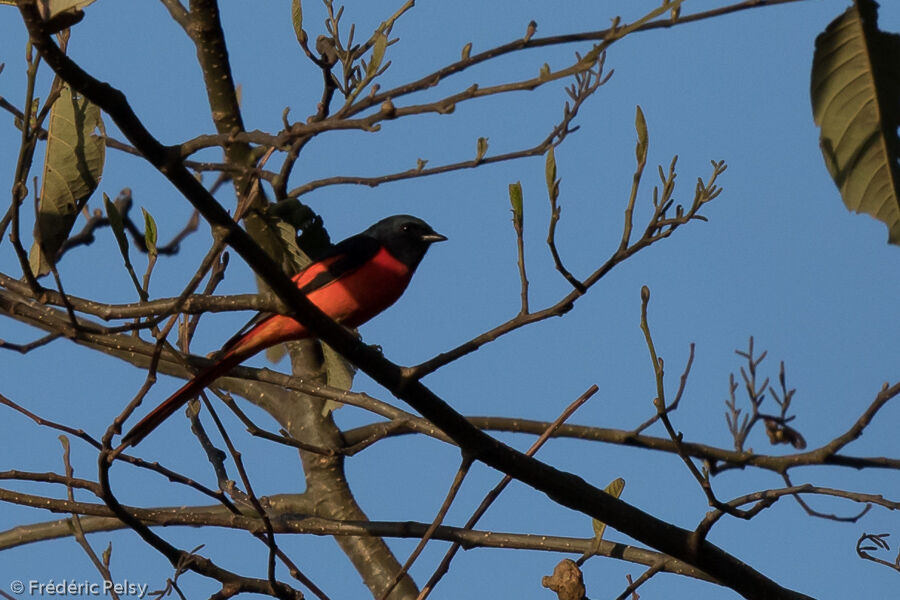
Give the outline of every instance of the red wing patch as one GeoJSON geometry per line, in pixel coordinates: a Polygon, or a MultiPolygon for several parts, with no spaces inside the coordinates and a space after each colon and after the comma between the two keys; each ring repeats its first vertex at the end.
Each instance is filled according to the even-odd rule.
{"type": "MultiPolygon", "coordinates": [[[[313,263],[291,278],[301,291],[308,296],[313,292],[326,286],[358,268],[374,257],[380,249],[380,243],[372,237],[357,235],[346,239],[334,246],[313,263]]],[[[270,312],[260,312],[252,318],[233,336],[222,347],[221,352],[226,352],[231,349],[251,331],[278,314],[270,312]]]]}

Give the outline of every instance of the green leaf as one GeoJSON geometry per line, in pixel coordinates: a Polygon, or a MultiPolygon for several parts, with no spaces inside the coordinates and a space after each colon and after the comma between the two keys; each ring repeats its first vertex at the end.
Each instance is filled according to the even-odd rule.
{"type": "Polygon", "coordinates": [[[50,114],[39,207],[35,229],[36,237],[30,253],[31,268],[37,276],[45,275],[51,271],[44,252],[54,257],[70,232],[78,215],[97,186],[102,175],[105,156],[105,144],[102,136],[94,134],[98,128],[101,134],[105,134],[100,109],[81,96],[74,96],[68,86],[63,86],[50,114]],[[38,239],[42,242],[43,248],[42,252],[38,239]]]}
{"type": "Polygon", "coordinates": [[[104,192],[103,196],[104,204],[109,221],[121,253],[126,270],[131,278],[136,289],[143,300],[146,300],[146,294],[143,290],[131,263],[129,253],[129,246],[128,239],[125,233],[124,223],[118,208],[115,203],[110,201],[109,197],[104,192]]]}
{"type": "Polygon", "coordinates": [[[295,273],[312,262],[307,254],[317,254],[330,247],[330,242],[322,226],[321,220],[311,208],[295,199],[288,199],[268,206],[264,211],[264,216],[277,238],[282,252],[288,257],[290,267],[285,269],[295,273]],[[298,231],[303,231],[304,244],[298,244],[298,231]]]}
{"type": "Polygon", "coordinates": [[[545,179],[548,190],[550,190],[553,186],[557,176],[557,171],[554,148],[551,146],[547,153],[545,163],[545,179]]]}
{"type": "MultiPolygon", "coordinates": [[[[265,210],[253,213],[252,229],[256,232],[255,237],[270,256],[281,257],[282,268],[287,272],[296,273],[311,263],[310,254],[317,255],[330,246],[330,241],[319,216],[307,206],[293,198],[269,205],[265,210]],[[304,231],[298,238],[298,230],[304,231]]],[[[284,343],[266,348],[266,357],[270,362],[277,363],[288,352],[284,343]]],[[[257,282],[261,292],[265,292],[267,288],[262,280],[257,277],[257,282]]],[[[248,220],[248,230],[252,228],[248,220]]]]}
{"type": "Polygon", "coordinates": [[[275,232],[278,237],[282,247],[285,249],[287,258],[292,264],[297,265],[297,271],[312,262],[307,255],[299,248],[296,241],[297,237],[297,228],[285,220],[278,220],[273,223],[275,232]]]}
{"type": "Polygon", "coordinates": [[[648,148],[648,132],[646,122],[641,108],[638,104],[636,108],[635,125],[638,136],[638,140],[636,148],[636,155],[638,163],[642,165],[646,163],[648,148]]]}
{"type": "MultiPolygon", "coordinates": [[[[32,101],[32,105],[30,113],[31,115],[29,127],[35,128],[37,119],[37,116],[40,109],[40,97],[35,97],[32,101]]],[[[15,116],[14,119],[14,123],[16,128],[21,130],[23,127],[23,117],[15,116]]],[[[1,4],[4,0],[0,0],[1,4]]]]}
{"type": "Polygon", "coordinates": [[[36,3],[40,14],[44,21],[43,25],[47,33],[56,33],[70,27],[83,19],[84,15],[82,8],[94,2],[96,0],[41,0],[36,3]]]}
{"type": "MultiPolygon", "coordinates": [[[[604,490],[608,494],[616,498],[620,497],[625,486],[625,480],[620,477],[608,484],[604,490]]],[[[595,549],[599,547],[599,544],[605,531],[606,525],[604,522],[594,519],[592,519],[592,526],[595,534],[594,541],[594,545],[595,549]]]]}
{"type": "Polygon", "coordinates": [[[305,44],[307,40],[307,35],[302,26],[302,7],[301,0],[292,0],[291,7],[292,24],[299,43],[305,44]]]}
{"type": "Polygon", "coordinates": [[[150,213],[146,209],[142,208],[145,225],[145,231],[144,235],[148,253],[152,256],[157,255],[157,227],[155,221],[150,213]]]}
{"type": "Polygon", "coordinates": [[[549,196],[553,201],[558,197],[560,181],[557,178],[557,167],[555,159],[555,152],[553,147],[551,146],[547,153],[545,163],[545,178],[549,196]]]}
{"type": "Polygon", "coordinates": [[[107,194],[103,193],[103,198],[104,204],[109,222],[112,229],[122,255],[126,264],[130,264],[129,253],[129,246],[127,237],[125,233],[124,224],[120,212],[113,202],[111,202],[107,194]]]}
{"type": "Polygon", "coordinates": [[[269,362],[274,363],[278,363],[288,352],[286,344],[278,344],[266,348],[265,353],[266,358],[269,362]]]}
{"type": "Polygon", "coordinates": [[[476,163],[481,161],[485,155],[487,151],[488,147],[488,138],[483,137],[479,137],[477,141],[477,150],[475,159],[476,163]]]}
{"type": "Polygon", "coordinates": [[[517,181],[508,185],[510,201],[512,207],[514,222],[521,225],[523,218],[523,195],[521,183],[517,181]]]}
{"type": "Polygon", "coordinates": [[[877,5],[871,0],[859,0],[856,4],[831,23],[817,39],[812,69],[811,95],[814,120],[820,128],[820,144],[827,168],[835,182],[848,209],[869,214],[888,225],[890,244],[900,244],[900,140],[896,131],[900,123],[900,36],[879,31],[877,27],[877,5]]]}
{"type": "Polygon", "coordinates": [[[368,77],[374,76],[382,63],[387,45],[387,36],[382,33],[377,33],[375,39],[375,43],[373,48],[371,60],[366,69],[368,77]]]}
{"type": "Polygon", "coordinates": [[[79,10],[93,3],[96,0],[44,0],[38,4],[40,11],[44,19],[52,18],[63,12],[77,10],[79,10]]]}
{"type": "MultiPolygon", "coordinates": [[[[322,343],[322,346],[327,385],[344,390],[350,390],[352,386],[353,378],[357,370],[338,353],[326,344],[322,343]]],[[[327,414],[332,411],[341,407],[344,404],[329,400],[323,405],[323,414],[327,414]]]]}

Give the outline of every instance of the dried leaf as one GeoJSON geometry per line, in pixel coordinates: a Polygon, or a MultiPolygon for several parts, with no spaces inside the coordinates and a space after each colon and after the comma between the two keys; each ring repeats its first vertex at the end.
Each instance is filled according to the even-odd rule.
{"type": "Polygon", "coordinates": [[[542,586],[549,589],[557,594],[557,600],[583,600],[585,597],[586,589],[583,580],[582,572],[576,563],[570,559],[564,559],[557,564],[552,575],[542,577],[542,586]]]}
{"type": "Polygon", "coordinates": [[[472,42],[468,42],[462,49],[461,58],[464,61],[469,59],[471,50],[472,48],[472,42]]]}
{"type": "Polygon", "coordinates": [[[544,63],[540,69],[539,74],[539,81],[545,81],[549,79],[551,75],[551,70],[549,64],[544,63]]]}
{"type": "Polygon", "coordinates": [[[483,137],[479,137],[477,141],[477,149],[475,161],[480,162],[486,154],[488,147],[488,138],[483,137]]]}
{"type": "Polygon", "coordinates": [[[291,7],[291,13],[292,23],[297,39],[300,44],[305,44],[307,40],[307,35],[302,27],[303,16],[302,15],[302,5],[301,0],[292,0],[291,7]]]}

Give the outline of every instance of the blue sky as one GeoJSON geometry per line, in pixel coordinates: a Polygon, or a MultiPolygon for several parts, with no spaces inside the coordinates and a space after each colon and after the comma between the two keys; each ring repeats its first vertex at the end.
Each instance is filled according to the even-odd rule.
{"type": "MultiPolygon", "coordinates": [[[[672,418],[688,440],[731,447],[723,415],[729,375],[743,365],[733,350],[746,348],[749,335],[770,354],[760,369],[773,379],[784,359],[798,428],[814,448],[846,430],[886,382],[897,378],[897,248],[888,246],[884,224],[846,211],[823,165],[809,103],[809,75],[814,38],[847,4],[828,0],[749,10],[710,21],[634,35],[610,48],[605,65],[616,73],[583,107],[576,132],[556,151],[563,210],[556,237],[567,265],[578,277],[588,275],[616,248],[633,169],[635,104],[642,106],[650,132],[649,162],[635,215],[645,219],[656,167],[679,155],[677,201],[689,204],[697,177],[708,178],[711,160],[726,160],[722,194],[703,211],[710,222],[693,224],[616,268],[566,315],[515,332],[427,377],[426,383],[462,413],[550,420],[594,382],[601,390],[571,422],[629,429],[651,415],[655,385],[639,325],[641,285],[651,288],[650,318],[657,350],[665,359],[671,394],[693,342],[697,352],[683,405],[672,418]]],[[[525,199],[526,255],[534,309],[553,303],[567,291],[544,245],[549,214],[542,157],[372,188],[343,186],[324,187],[302,198],[322,215],[334,240],[360,231],[383,215],[417,214],[451,239],[430,251],[403,300],[360,331],[400,365],[418,363],[512,317],[520,305],[514,234],[509,222],[508,183],[521,180],[525,199]]],[[[473,158],[478,136],[490,138],[489,154],[536,144],[561,116],[565,95],[560,84],[460,105],[454,114],[388,122],[378,134],[338,132],[316,138],[300,159],[290,185],[333,175],[373,175],[411,168],[419,157],[433,165],[473,158]]],[[[101,0],[90,7],[70,42],[70,53],[87,70],[121,88],[148,127],[162,141],[173,144],[213,130],[192,47],[158,2],[129,3],[128,12],[101,0]]],[[[855,558],[854,545],[862,531],[898,533],[896,517],[877,507],[856,525],[813,519],[788,500],[748,523],[723,519],[710,539],[780,583],[818,598],[887,597],[897,592],[896,573],[855,558]]],[[[455,59],[468,41],[475,52],[519,37],[533,18],[541,35],[605,28],[615,14],[630,22],[658,3],[649,2],[501,2],[421,2],[396,25],[383,88],[419,77],[455,59]]],[[[278,130],[285,105],[295,120],[315,112],[321,80],[297,48],[286,2],[221,3],[247,129],[278,130]]],[[[0,392],[48,419],[74,424],[98,436],[141,386],[142,371],[60,340],[26,356],[2,354],[0,392]]],[[[349,461],[347,470],[359,502],[373,519],[430,521],[456,468],[458,452],[432,439],[404,437],[382,443],[349,461]]],[[[707,511],[704,497],[678,457],[555,439],[538,456],[601,487],[618,476],[627,479],[624,500],[680,526],[694,527],[707,511]]],[[[434,597],[551,597],[539,584],[561,555],[476,549],[461,554],[434,597]]],[[[157,219],[163,242],[180,229],[191,210],[166,181],[135,158],[110,152],[100,189],[113,197],[124,187],[157,219]]],[[[513,483],[483,520],[484,529],[590,537],[590,519],[554,505],[527,486],[513,483]]],[[[70,253],[59,265],[68,292],[116,303],[136,300],[111,235],[105,231],[92,246],[70,253]]],[[[6,550],[0,558],[0,586],[11,580],[100,580],[71,538],[6,550]]],[[[365,595],[365,590],[331,539],[279,537],[280,543],[332,598],[365,595]]],[[[8,411],[0,423],[0,436],[8,440],[0,469],[62,470],[57,434],[8,411]]],[[[557,70],[586,44],[525,52],[450,78],[424,99],[479,83],[500,83],[535,74],[545,61],[557,70]]],[[[245,437],[232,422],[258,494],[300,492],[303,482],[292,452],[245,437]]],[[[187,549],[202,543],[225,566],[264,577],[264,549],[241,533],[167,529],[161,534],[187,549]],[[246,545],[259,552],[231,552],[246,545]]],[[[114,576],[157,586],[172,572],[166,561],[123,532],[90,536],[98,550],[112,542],[114,576]]],[[[184,420],[174,419],[140,447],[140,454],[213,483],[209,467],[198,458],[184,420]]],[[[21,105],[24,33],[14,9],[5,6],[0,24],[0,95],[21,105]]],[[[160,478],[118,466],[113,472],[124,500],[146,506],[206,503],[160,478]]],[[[816,468],[794,473],[794,481],[900,497],[900,486],[893,474],[816,468]]],[[[210,240],[203,227],[174,258],[159,261],[151,285],[152,296],[178,294],[210,240]]],[[[640,567],[595,557],[584,568],[589,598],[615,597],[640,567]]],[[[895,432],[900,409],[890,404],[848,454],[897,457],[900,447],[895,432]]],[[[731,598],[727,590],[670,576],[655,578],[640,591],[643,598],[731,598]]],[[[459,525],[500,476],[476,465],[446,522],[459,525]]],[[[206,316],[192,347],[202,353],[218,348],[247,318],[240,314],[206,316]]],[[[722,475],[712,482],[723,499],[783,484],[771,474],[741,472],[722,475]]],[[[347,2],[344,20],[370,32],[398,3],[347,2]]],[[[10,189],[18,133],[9,118],[0,120],[0,189],[10,189]]],[[[0,529],[52,519],[54,515],[3,505],[0,529]]],[[[244,293],[254,289],[250,271],[234,259],[220,293],[244,293]]],[[[445,547],[434,542],[412,569],[418,583],[426,581],[445,547]]],[[[72,452],[77,476],[95,477],[94,454],[76,442],[72,452]]],[[[0,338],[28,342],[36,333],[3,319],[0,338]]],[[[900,6],[884,2],[880,28],[900,32],[900,6]]],[[[305,22],[313,39],[321,30],[322,7],[307,1],[305,22]]],[[[847,516],[858,506],[812,497],[816,509],[847,516]]],[[[335,418],[346,427],[371,421],[369,414],[346,407],[335,418]]],[[[0,244],[0,271],[20,274],[7,240],[0,244]]],[[[187,576],[181,582],[194,598],[214,592],[209,583],[187,576]]],[[[160,402],[178,383],[162,376],[147,401],[160,402]]],[[[386,392],[360,375],[354,388],[391,401],[386,392]]],[[[779,454],[758,430],[748,444],[760,452],[779,454]]],[[[726,4],[687,0],[686,14],[726,4]]],[[[518,448],[528,448],[530,436],[500,436],[518,448]]],[[[402,561],[415,543],[391,541],[402,561]]],[[[48,492],[46,487],[5,484],[5,488],[48,492]]],[[[229,208],[234,201],[228,188],[217,196],[229,208]]],[[[611,530],[607,539],[629,541],[611,530]]]]}

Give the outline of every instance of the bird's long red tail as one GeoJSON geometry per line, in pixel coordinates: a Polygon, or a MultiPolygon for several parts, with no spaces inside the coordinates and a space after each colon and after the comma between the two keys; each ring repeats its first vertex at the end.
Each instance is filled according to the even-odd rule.
{"type": "Polygon", "coordinates": [[[135,446],[139,443],[158,426],[192,398],[198,395],[206,387],[217,379],[225,374],[242,361],[245,357],[236,352],[228,352],[214,364],[198,373],[164,402],[159,405],[134,426],[122,439],[123,445],[135,446]]]}

